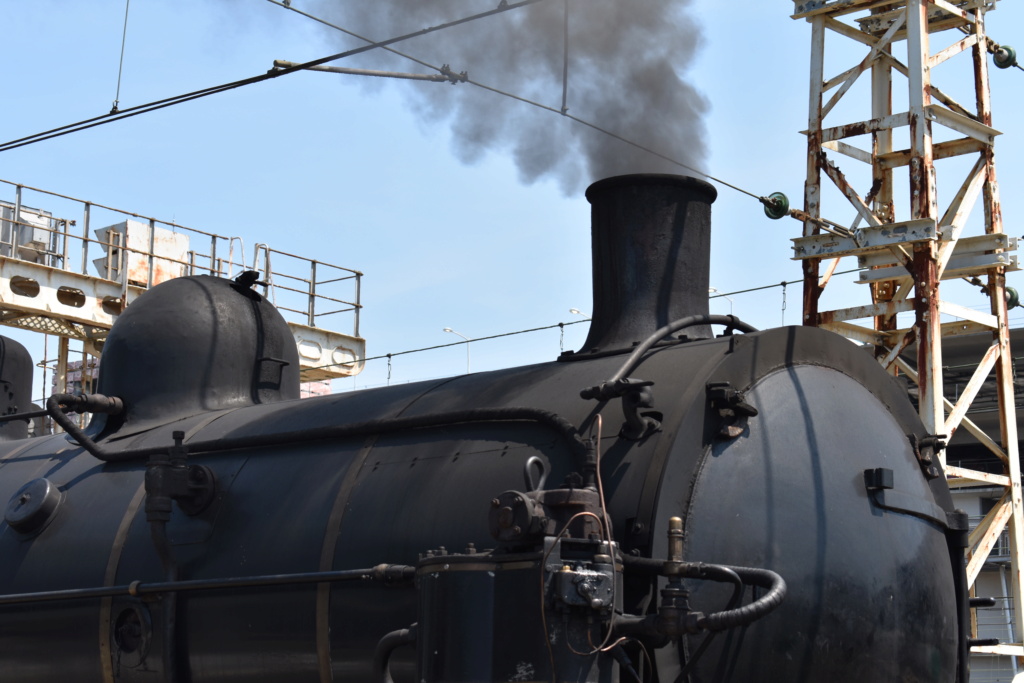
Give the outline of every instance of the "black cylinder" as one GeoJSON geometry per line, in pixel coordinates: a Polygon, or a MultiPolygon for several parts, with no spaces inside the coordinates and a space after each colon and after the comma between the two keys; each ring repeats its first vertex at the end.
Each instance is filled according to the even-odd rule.
{"type": "MultiPolygon", "coordinates": [[[[593,314],[589,336],[579,353],[628,349],[668,323],[683,317],[708,314],[709,249],[710,245],[710,206],[717,196],[716,188],[696,178],[659,174],[642,174],[613,177],[593,183],[585,194],[592,206],[593,314]]],[[[712,335],[707,325],[687,329],[690,338],[707,338],[712,335]]]]}
{"type": "Polygon", "coordinates": [[[204,411],[267,403],[299,397],[299,359],[294,339],[283,317],[270,302],[246,286],[230,280],[208,276],[174,278],[147,291],[120,316],[107,337],[98,382],[99,393],[123,399],[125,408],[124,419],[129,423],[164,421],[204,411]]]}
{"type": "MultiPolygon", "coordinates": [[[[31,398],[33,365],[28,351],[19,343],[6,337],[0,336],[0,415],[10,415],[31,410],[31,398]]],[[[28,420],[17,419],[0,423],[0,441],[24,439],[28,436],[28,420]]]]}

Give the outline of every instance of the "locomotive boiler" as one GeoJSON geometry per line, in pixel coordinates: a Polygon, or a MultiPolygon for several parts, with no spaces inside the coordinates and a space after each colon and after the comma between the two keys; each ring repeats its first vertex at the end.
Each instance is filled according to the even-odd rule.
{"type": "MultiPolygon", "coordinates": [[[[868,352],[824,330],[794,327],[757,331],[733,317],[707,315],[711,186],[700,180],[661,174],[608,178],[589,187],[593,229],[594,315],[584,347],[547,363],[298,401],[298,358],[288,327],[247,275],[234,281],[203,276],[174,279],[146,292],[121,315],[108,337],[95,396],[54,395],[46,409],[67,433],[28,439],[12,427],[0,435],[0,502],[7,502],[0,534],[0,681],[168,682],[301,681],[800,682],[967,683],[967,598],[963,565],[966,517],[955,510],[935,458],[938,437],[926,433],[905,393],[868,352]],[[94,413],[87,429],[78,428],[67,411],[94,413]]],[[[26,405],[7,410],[6,425],[24,424],[26,405]]]]}

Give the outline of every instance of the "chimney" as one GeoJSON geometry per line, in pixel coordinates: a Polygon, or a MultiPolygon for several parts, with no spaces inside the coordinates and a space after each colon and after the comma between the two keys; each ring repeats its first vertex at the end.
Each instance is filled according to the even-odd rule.
{"type": "MultiPolygon", "coordinates": [[[[687,316],[708,314],[710,223],[710,204],[718,197],[715,188],[705,181],[690,177],[662,174],[639,174],[612,177],[594,183],[585,191],[592,208],[593,308],[591,327],[586,342],[576,355],[629,349],[668,323],[687,316]]],[[[711,338],[709,326],[696,326],[686,329],[685,334],[692,338],[711,338]]]]}

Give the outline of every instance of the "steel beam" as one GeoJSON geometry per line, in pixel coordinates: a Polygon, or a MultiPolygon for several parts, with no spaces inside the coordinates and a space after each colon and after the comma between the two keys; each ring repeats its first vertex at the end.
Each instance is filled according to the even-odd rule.
{"type": "Polygon", "coordinates": [[[803,235],[794,240],[794,259],[802,261],[805,275],[804,323],[820,325],[861,343],[874,345],[877,358],[892,372],[902,372],[918,384],[920,416],[927,430],[933,434],[971,433],[1006,467],[997,474],[946,467],[952,487],[981,484],[1005,488],[1004,501],[975,533],[969,555],[970,580],[975,580],[999,534],[1009,528],[1015,643],[973,650],[1024,658],[1024,527],[1024,511],[1005,293],[1005,272],[1017,269],[1016,241],[1003,233],[993,146],[1000,132],[993,127],[989,89],[985,13],[996,5],[983,1],[921,0],[796,0],[794,18],[805,19],[812,25],[810,102],[805,212],[795,216],[804,221],[803,235]],[[942,337],[981,332],[991,333],[992,341],[955,406],[943,395],[942,337]],[[872,304],[827,311],[817,277],[819,261],[857,254],[861,281],[870,285],[872,304]],[[829,176],[860,216],[850,229],[821,230],[813,220],[825,212],[819,189],[823,174],[829,176]],[[939,285],[943,279],[966,276],[983,278],[991,312],[940,299],[939,285]],[[981,384],[995,375],[1001,424],[998,440],[985,433],[968,416],[981,384]],[[826,82],[821,72],[825,36],[867,47],[867,55],[826,82]],[[953,187],[959,188],[943,212],[938,206],[936,161],[971,155],[975,167],[953,187]],[[872,188],[866,195],[857,193],[844,175],[827,160],[830,151],[871,167],[872,188]],[[871,68],[871,109],[867,113],[840,106],[856,78],[871,68]],[[944,89],[934,82],[948,72],[953,80],[963,78],[964,70],[946,69],[946,65],[969,56],[974,60],[974,82],[944,89]],[[907,86],[907,111],[892,112],[893,88],[896,77],[907,86]],[[984,232],[971,235],[970,217],[979,200],[984,209],[984,232]],[[894,172],[905,170],[909,192],[903,203],[895,194],[894,172]],[[909,130],[909,148],[894,150],[892,133],[900,127],[909,130]],[[955,100],[948,93],[965,91],[965,85],[974,85],[974,106],[955,100]],[[906,64],[894,58],[889,46],[896,41],[906,41],[906,64]],[[915,363],[908,363],[901,354],[914,342],[917,348],[915,363]],[[870,150],[847,139],[870,135],[870,150]],[[913,310],[913,326],[897,325],[897,316],[908,317],[913,310]],[[850,321],[873,317],[873,329],[850,321]],[[944,142],[935,143],[933,129],[941,129],[944,142]],[[822,93],[833,92],[827,104],[822,104],[822,93]],[[942,47],[932,53],[932,39],[942,47]]]}

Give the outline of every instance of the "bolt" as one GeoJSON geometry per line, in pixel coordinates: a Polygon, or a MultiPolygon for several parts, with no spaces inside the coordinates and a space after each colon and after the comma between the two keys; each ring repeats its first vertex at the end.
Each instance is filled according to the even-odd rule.
{"type": "Polygon", "coordinates": [[[516,525],[517,526],[513,526],[512,530],[515,535],[519,535],[523,532],[520,526],[516,525]]]}
{"type": "Polygon", "coordinates": [[[497,498],[495,498],[491,500],[491,506],[496,508],[500,506],[500,500],[497,498]]]}
{"type": "Polygon", "coordinates": [[[636,534],[640,534],[644,531],[645,527],[643,523],[638,521],[633,524],[632,529],[632,533],[636,534]]]}

